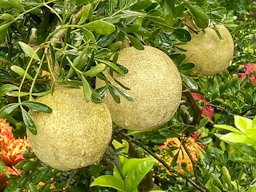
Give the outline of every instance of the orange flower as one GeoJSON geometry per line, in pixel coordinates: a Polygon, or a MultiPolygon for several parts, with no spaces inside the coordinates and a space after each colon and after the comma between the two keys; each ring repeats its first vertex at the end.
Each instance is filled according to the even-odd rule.
{"type": "MultiPolygon", "coordinates": [[[[178,166],[177,172],[183,173],[182,165],[185,166],[182,164],[186,164],[186,169],[189,171],[193,171],[193,166],[190,158],[183,146],[181,144],[180,140],[177,138],[170,138],[166,140],[166,141],[161,147],[163,155],[158,155],[161,157],[167,162],[167,164],[171,165],[174,156],[178,154],[177,160],[176,163],[178,166]],[[171,147],[177,147],[177,149],[173,150],[172,153],[173,156],[167,155],[167,149],[171,147]]],[[[190,137],[186,139],[185,144],[186,147],[190,155],[195,162],[199,160],[199,151],[200,147],[195,141],[193,138],[190,137]]]]}
{"type": "Polygon", "coordinates": [[[22,139],[9,140],[9,141],[6,145],[1,148],[0,157],[5,164],[9,166],[14,165],[16,165],[19,161],[24,160],[23,154],[25,150],[26,150],[30,147],[29,146],[28,142],[26,138],[22,139]]]}
{"type": "Polygon", "coordinates": [[[0,118],[0,145],[1,149],[0,154],[0,158],[7,166],[11,166],[16,164],[20,161],[24,159],[23,156],[23,152],[28,149],[29,146],[26,138],[22,139],[15,139],[12,132],[12,128],[6,120],[2,118],[0,118]]]}
{"type": "MultiPolygon", "coordinates": [[[[44,186],[46,184],[44,182],[40,181],[37,186],[40,187],[44,186]]],[[[51,189],[55,189],[56,187],[54,183],[51,183],[50,188],[51,189]]]]}
{"type": "MultiPolygon", "coordinates": [[[[4,162],[7,167],[7,170],[9,174],[14,175],[19,175],[21,174],[21,170],[17,170],[14,166],[20,161],[24,159],[23,155],[24,151],[28,149],[29,147],[28,142],[26,138],[22,139],[15,139],[12,132],[12,128],[6,120],[2,118],[0,118],[0,159],[4,162]]],[[[8,184],[8,180],[5,175],[0,173],[0,190],[4,189],[7,184],[8,184]]]]}
{"type": "Polygon", "coordinates": [[[4,146],[9,140],[14,140],[13,134],[12,132],[12,128],[6,120],[2,118],[0,118],[0,147],[4,146]]]}

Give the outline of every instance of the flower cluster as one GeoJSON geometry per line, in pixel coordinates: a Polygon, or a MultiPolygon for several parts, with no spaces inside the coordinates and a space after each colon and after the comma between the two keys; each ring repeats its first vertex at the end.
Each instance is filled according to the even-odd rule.
{"type": "Polygon", "coordinates": [[[254,73],[256,70],[256,64],[250,63],[244,65],[245,69],[245,72],[244,73],[240,73],[241,77],[241,79],[244,79],[249,75],[252,82],[256,85],[256,77],[254,73]]]}
{"type": "Polygon", "coordinates": [[[204,96],[196,92],[192,92],[191,95],[192,93],[193,98],[203,103],[202,114],[202,116],[207,117],[211,119],[214,117],[214,109],[210,104],[204,97],[204,96]]]}
{"type": "Polygon", "coordinates": [[[178,165],[177,171],[181,173],[185,172],[184,171],[184,167],[189,171],[193,171],[193,167],[192,160],[196,163],[199,159],[199,151],[202,150],[201,148],[192,137],[188,137],[184,142],[186,149],[183,146],[181,142],[178,138],[169,138],[165,141],[163,145],[159,146],[159,147],[161,151],[161,155],[158,155],[162,158],[170,165],[171,165],[175,156],[177,156],[176,164],[178,165]],[[172,148],[175,147],[175,149],[171,151],[172,155],[168,155],[168,149],[172,148]]]}
{"type": "MultiPolygon", "coordinates": [[[[18,138],[19,139],[15,139],[13,134],[12,132],[12,128],[8,122],[4,119],[0,117],[0,157],[1,161],[3,161],[7,167],[7,172],[11,175],[20,175],[22,172],[14,167],[19,161],[24,160],[23,154],[23,152],[29,148],[28,142],[26,138],[22,139],[18,138]]],[[[0,173],[0,190],[4,189],[4,188],[8,182],[4,174],[0,173]]]]}

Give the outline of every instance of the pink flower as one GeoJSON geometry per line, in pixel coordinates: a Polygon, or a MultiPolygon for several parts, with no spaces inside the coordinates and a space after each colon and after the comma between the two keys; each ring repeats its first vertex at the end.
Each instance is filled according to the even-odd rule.
{"type": "Polygon", "coordinates": [[[256,65],[252,63],[247,63],[249,64],[245,64],[244,66],[246,69],[247,70],[243,73],[240,73],[241,79],[244,79],[248,76],[246,75],[251,75],[250,78],[255,85],[256,85],[256,78],[254,74],[253,74],[255,70],[256,72],[256,65]]]}
{"type": "Polygon", "coordinates": [[[256,65],[252,63],[249,63],[245,65],[246,70],[245,73],[245,74],[249,74],[253,73],[256,69],[256,65]]]}

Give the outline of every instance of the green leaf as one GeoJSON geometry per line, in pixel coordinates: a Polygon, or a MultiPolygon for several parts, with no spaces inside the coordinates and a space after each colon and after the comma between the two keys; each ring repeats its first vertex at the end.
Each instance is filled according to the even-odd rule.
{"type": "Polygon", "coordinates": [[[97,177],[90,186],[93,187],[93,186],[97,186],[108,187],[113,188],[121,192],[126,192],[124,188],[124,185],[123,180],[121,180],[118,178],[112,175],[106,175],[98,177],[97,177]]]}
{"type": "Polygon", "coordinates": [[[192,3],[186,2],[186,6],[188,7],[191,14],[193,18],[193,19],[198,27],[202,29],[204,29],[208,27],[209,23],[209,18],[208,16],[203,10],[200,6],[196,5],[194,5],[190,4],[192,3]]]}
{"type": "Polygon", "coordinates": [[[92,91],[91,92],[91,87],[86,79],[82,74],[81,76],[83,88],[83,94],[86,101],[91,101],[92,91]]]}
{"type": "Polygon", "coordinates": [[[113,176],[120,180],[124,180],[122,178],[122,176],[117,167],[114,165],[113,174],[113,176]]]}
{"type": "Polygon", "coordinates": [[[16,90],[20,89],[16,86],[11,84],[5,84],[1,86],[0,89],[0,97],[4,96],[7,92],[15,90],[16,90]]]}
{"type": "MultiPolygon", "coordinates": [[[[128,154],[129,148],[129,144],[126,140],[122,140],[122,143],[121,143],[114,139],[112,142],[112,146],[113,145],[115,149],[119,149],[122,148],[121,152],[125,154],[128,154]]],[[[119,163],[121,167],[122,167],[127,158],[124,156],[120,156],[118,157],[119,159],[119,163]]]]}
{"type": "Polygon", "coordinates": [[[26,110],[22,107],[21,106],[22,117],[25,124],[28,129],[32,134],[36,135],[37,133],[36,125],[35,124],[33,120],[26,110]]]}
{"type": "Polygon", "coordinates": [[[0,160],[0,175],[2,173],[3,174],[8,177],[9,177],[8,170],[7,172],[7,167],[1,159],[0,160]]]}
{"type": "Polygon", "coordinates": [[[84,73],[85,76],[93,77],[105,70],[106,66],[105,64],[101,64],[101,63],[97,65],[89,70],[85,72],[84,73]]]}
{"type": "Polygon", "coordinates": [[[118,92],[128,100],[130,101],[134,101],[133,97],[131,96],[126,92],[124,90],[117,87],[115,87],[118,92]]]}
{"type": "Polygon", "coordinates": [[[0,114],[9,114],[13,112],[19,105],[18,103],[12,103],[10,104],[9,104],[5,106],[2,108],[1,107],[0,114]]]}
{"type": "Polygon", "coordinates": [[[251,144],[255,144],[255,141],[253,141],[245,135],[241,133],[240,134],[231,132],[232,133],[228,133],[223,135],[219,134],[214,134],[220,139],[226,142],[236,143],[251,144]]]}
{"type": "Polygon", "coordinates": [[[183,42],[187,42],[191,40],[191,36],[189,32],[186,30],[182,28],[177,28],[179,29],[175,29],[173,32],[173,34],[179,41],[183,42]]]}
{"type": "Polygon", "coordinates": [[[25,54],[31,58],[36,59],[34,60],[40,61],[40,59],[36,53],[35,53],[34,49],[27,44],[23,42],[20,41],[18,42],[21,48],[25,54]]]}
{"type": "Polygon", "coordinates": [[[24,107],[25,106],[33,110],[47,113],[51,113],[52,111],[52,109],[46,105],[42,103],[33,101],[24,101],[21,103],[24,107]]]}
{"type": "Polygon", "coordinates": [[[153,166],[155,162],[156,161],[151,158],[140,158],[142,159],[132,158],[134,159],[130,159],[126,160],[123,166],[122,171],[122,175],[125,176],[125,188],[126,192],[133,192],[137,187],[141,181],[150,170],[152,170],[153,166]]]}
{"type": "Polygon", "coordinates": [[[9,4],[14,8],[18,9],[22,11],[26,11],[25,10],[20,1],[21,0],[9,0],[9,4]]]}
{"type": "Polygon", "coordinates": [[[195,64],[194,66],[194,63],[188,62],[190,63],[184,63],[178,66],[178,69],[181,70],[189,70],[193,68],[194,68],[195,64]]]}
{"type": "Polygon", "coordinates": [[[132,10],[139,10],[148,8],[152,3],[151,0],[142,0],[138,1],[129,8],[132,10]]]}
{"type": "Polygon", "coordinates": [[[127,35],[127,36],[129,39],[131,43],[136,49],[140,50],[144,50],[144,47],[140,40],[135,37],[131,35],[127,35]]]}
{"type": "Polygon", "coordinates": [[[103,35],[107,35],[113,33],[116,29],[114,25],[108,22],[101,20],[96,20],[84,25],[85,27],[94,31],[99,34],[103,35]]]}
{"type": "Polygon", "coordinates": [[[214,127],[223,129],[234,132],[235,133],[241,134],[241,132],[234,127],[232,126],[219,124],[218,125],[214,125],[214,127]]]}
{"type": "Polygon", "coordinates": [[[22,68],[16,65],[12,65],[10,68],[13,72],[17,73],[19,76],[23,77],[25,74],[26,79],[33,80],[33,78],[27,73],[24,72],[26,71],[22,68]]]}
{"type": "Polygon", "coordinates": [[[163,15],[165,19],[166,23],[167,24],[171,26],[174,24],[174,19],[173,15],[171,2],[167,0],[163,0],[162,9],[163,11],[163,15]]]}
{"type": "Polygon", "coordinates": [[[76,0],[76,4],[87,4],[92,2],[94,0],[76,0]]]}
{"type": "Polygon", "coordinates": [[[8,96],[15,97],[22,97],[27,96],[30,94],[27,92],[13,91],[8,91],[10,92],[6,92],[7,97],[8,96]]]}
{"type": "Polygon", "coordinates": [[[89,41],[92,43],[95,43],[96,41],[95,37],[91,31],[85,28],[81,29],[81,31],[82,31],[84,35],[88,40],[89,41]]]}
{"type": "Polygon", "coordinates": [[[188,76],[181,73],[181,75],[182,79],[187,86],[192,90],[196,90],[194,91],[198,90],[198,86],[196,82],[191,78],[188,76]]]}
{"type": "Polygon", "coordinates": [[[113,86],[109,85],[108,88],[109,91],[111,95],[115,101],[116,103],[120,103],[120,99],[117,89],[113,86]]]}
{"type": "Polygon", "coordinates": [[[256,115],[253,119],[252,126],[253,129],[256,129],[256,115]]]}
{"type": "Polygon", "coordinates": [[[92,11],[92,5],[91,4],[87,4],[84,8],[82,14],[82,15],[78,23],[78,25],[80,25],[84,23],[85,23],[88,18],[88,17],[92,11]]]}
{"type": "Polygon", "coordinates": [[[234,121],[235,125],[241,132],[246,133],[247,130],[251,128],[252,128],[252,124],[253,122],[252,120],[241,116],[235,115],[234,117],[234,121]]]}
{"type": "Polygon", "coordinates": [[[110,68],[113,69],[113,70],[121,75],[125,75],[126,73],[126,71],[125,71],[120,67],[116,64],[112,62],[105,60],[97,60],[102,63],[103,63],[110,68]]]}
{"type": "Polygon", "coordinates": [[[7,9],[11,8],[11,6],[8,0],[1,0],[0,3],[0,8],[7,9]]]}
{"type": "Polygon", "coordinates": [[[232,182],[230,174],[228,169],[226,168],[228,167],[223,166],[222,168],[222,172],[223,180],[227,183],[229,191],[230,189],[231,191],[233,187],[231,182],[232,182]]]}
{"type": "Polygon", "coordinates": [[[1,41],[0,42],[3,42],[7,34],[7,30],[12,23],[14,22],[12,21],[1,25],[0,28],[0,39],[1,41]]]}
{"type": "Polygon", "coordinates": [[[10,21],[14,21],[15,19],[13,16],[13,15],[6,13],[5,13],[1,15],[0,18],[2,20],[9,22],[10,21]]]}

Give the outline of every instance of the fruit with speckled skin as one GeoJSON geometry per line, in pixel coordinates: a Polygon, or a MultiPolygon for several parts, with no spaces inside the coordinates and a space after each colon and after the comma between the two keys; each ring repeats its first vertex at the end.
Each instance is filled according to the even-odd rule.
{"type": "Polygon", "coordinates": [[[215,30],[209,27],[198,33],[199,34],[192,33],[192,39],[187,44],[183,45],[179,45],[179,47],[186,50],[186,52],[181,52],[186,54],[187,62],[191,62],[195,64],[195,66],[192,70],[192,74],[199,75],[214,75],[225,70],[228,66],[233,56],[234,50],[234,46],[232,37],[230,33],[227,28],[223,25],[216,25],[216,28],[219,32],[221,36],[221,40],[218,36],[215,30]]]}
{"type": "MultiPolygon", "coordinates": [[[[132,96],[134,100],[133,102],[127,100],[126,98],[122,97],[120,104],[116,103],[110,94],[108,92],[104,102],[108,105],[113,121],[118,125],[129,130],[142,131],[150,131],[158,128],[163,124],[170,120],[176,111],[180,103],[182,90],[182,81],[179,72],[171,59],[162,51],[156,48],[145,45],[144,50],[138,50],[133,47],[124,48],[119,52],[118,63],[128,68],[129,71],[124,77],[116,73],[113,74],[114,78],[121,82],[124,85],[131,89],[129,90],[125,90],[128,94],[132,96]]],[[[101,87],[105,85],[105,82],[97,78],[96,85],[97,87],[101,87]]],[[[116,83],[112,79],[106,71],[105,74],[111,82],[114,85],[123,89],[116,83]]]]}
{"type": "Polygon", "coordinates": [[[39,159],[46,164],[56,169],[65,171],[90,165],[99,161],[104,153],[111,139],[112,133],[112,122],[109,110],[105,104],[98,104],[91,102],[86,102],[83,97],[81,89],[77,89],[64,87],[59,87],[51,94],[38,98],[38,101],[47,105],[52,108],[52,113],[45,113],[30,111],[30,113],[37,127],[37,135],[34,135],[27,130],[27,135],[31,148],[39,159]]]}

